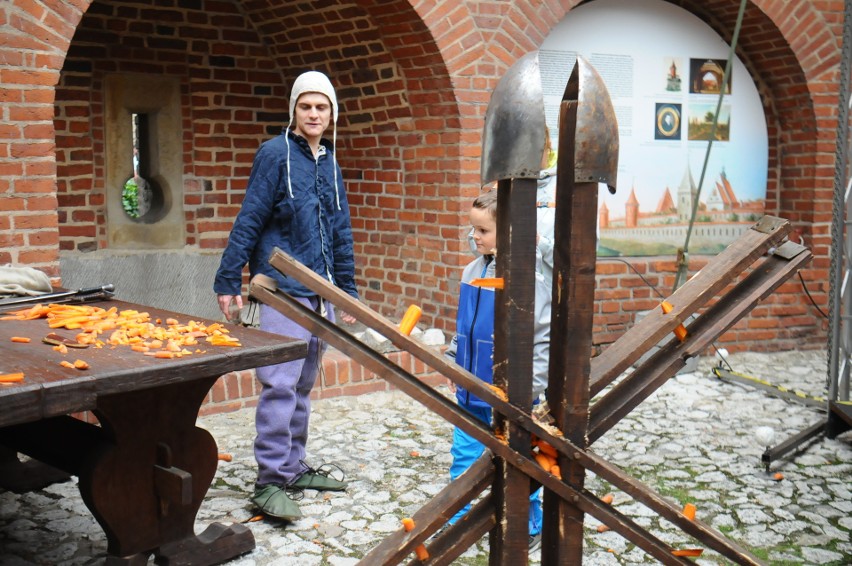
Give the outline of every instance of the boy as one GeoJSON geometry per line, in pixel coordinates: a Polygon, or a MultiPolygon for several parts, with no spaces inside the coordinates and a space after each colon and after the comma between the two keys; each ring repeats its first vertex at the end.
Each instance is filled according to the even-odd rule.
{"type": "MultiPolygon", "coordinates": [[[[466,266],[463,272],[459,299],[456,334],[451,341],[445,355],[487,383],[493,383],[494,311],[495,293],[493,289],[469,285],[470,280],[495,276],[497,191],[493,190],[479,196],[472,204],[469,217],[472,228],[472,241],[479,256],[466,266]]],[[[535,291],[533,383],[533,400],[546,389],[548,372],[551,295],[540,272],[535,273],[535,291]]],[[[455,428],[451,451],[453,461],[449,474],[454,481],[483,454],[484,446],[459,428],[455,428]]],[[[483,422],[491,423],[491,407],[474,395],[450,382],[451,389],[455,389],[456,399],[460,406],[483,422]]],[[[540,544],[542,517],[541,502],[538,489],[530,498],[530,518],[529,522],[530,550],[535,551],[540,544]]],[[[470,509],[469,504],[450,519],[449,524],[454,524],[470,509]]]]}

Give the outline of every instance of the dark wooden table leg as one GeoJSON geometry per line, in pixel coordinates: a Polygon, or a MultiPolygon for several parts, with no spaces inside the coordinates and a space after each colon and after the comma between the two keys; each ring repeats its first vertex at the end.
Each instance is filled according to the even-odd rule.
{"type": "Polygon", "coordinates": [[[193,526],[197,512],[215,474],[217,463],[217,444],[208,432],[194,426],[200,405],[216,378],[209,378],[101,397],[95,411],[108,440],[79,470],[81,495],[107,535],[109,564],[136,564],[154,553],[158,564],[217,564],[253,549],[255,544],[252,532],[242,525],[227,526],[215,523],[197,537],[193,526]]]}
{"type": "Polygon", "coordinates": [[[17,451],[0,444],[0,487],[19,494],[44,488],[55,483],[67,481],[71,478],[70,474],[35,459],[23,461],[19,458],[17,451]]]}

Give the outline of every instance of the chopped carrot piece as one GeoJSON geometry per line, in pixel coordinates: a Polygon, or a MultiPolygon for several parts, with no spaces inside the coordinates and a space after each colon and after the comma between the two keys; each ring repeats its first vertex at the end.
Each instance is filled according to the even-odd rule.
{"type": "Polygon", "coordinates": [[[17,343],[28,343],[32,340],[28,337],[12,336],[10,341],[17,343]]]}
{"type": "Polygon", "coordinates": [[[22,382],[24,378],[24,372],[16,372],[14,373],[0,374],[0,383],[15,383],[22,382]]]}
{"type": "Polygon", "coordinates": [[[78,359],[73,363],[73,365],[76,369],[83,370],[89,369],[89,365],[86,361],[78,359]]]}
{"type": "Polygon", "coordinates": [[[223,453],[219,453],[218,456],[218,460],[229,462],[231,462],[232,458],[231,454],[223,453]]]}
{"type": "Polygon", "coordinates": [[[410,335],[420,318],[422,313],[421,308],[416,305],[410,305],[403,317],[399,325],[399,329],[401,333],[407,336],[410,335]]]}
{"type": "Polygon", "coordinates": [[[703,553],[703,549],[676,549],[671,551],[674,556],[687,557],[698,557],[703,553]]]}
{"type": "Polygon", "coordinates": [[[683,509],[683,513],[685,517],[691,521],[695,519],[696,513],[696,508],[694,504],[686,503],[683,509]]]}
{"type": "Polygon", "coordinates": [[[74,369],[74,364],[66,360],[62,360],[60,363],[61,366],[71,369],[74,369]]]}
{"type": "Polygon", "coordinates": [[[538,448],[541,453],[551,457],[555,459],[558,457],[558,454],[555,448],[554,448],[548,443],[542,440],[538,440],[535,444],[538,448]]]}
{"type": "Polygon", "coordinates": [[[600,525],[598,525],[597,530],[598,533],[602,533],[607,531],[611,529],[606,525],[602,524],[600,525]]]}

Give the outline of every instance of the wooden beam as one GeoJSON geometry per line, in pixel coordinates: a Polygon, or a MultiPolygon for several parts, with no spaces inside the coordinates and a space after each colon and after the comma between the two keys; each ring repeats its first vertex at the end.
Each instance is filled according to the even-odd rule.
{"type": "MultiPolygon", "coordinates": [[[[510,403],[527,413],[531,413],[532,403],[533,340],[534,335],[536,247],[536,179],[511,179],[498,181],[496,277],[504,279],[504,288],[495,291],[493,381],[495,386],[507,392],[510,403]]],[[[489,563],[493,566],[514,566],[527,563],[529,552],[529,532],[528,528],[530,487],[529,477],[510,464],[498,459],[496,463],[496,474],[492,497],[496,503],[497,515],[490,546],[489,563]]],[[[495,428],[505,432],[510,447],[517,452],[530,454],[531,448],[530,432],[496,411],[494,415],[495,428]]]]}
{"type": "Polygon", "coordinates": [[[747,231],[684,284],[667,300],[674,308],[671,313],[664,315],[660,309],[653,309],[600,355],[592,360],[591,393],[593,397],[613,381],[649,350],[725,288],[730,282],[771,248],[780,245],[784,237],[789,233],[791,226],[786,220],[765,215],[760,221],[747,231]]]}
{"type": "MultiPolygon", "coordinates": [[[[358,320],[386,336],[393,342],[456,383],[461,384],[491,405],[494,409],[548,442],[561,454],[578,460],[590,471],[633,497],[705,544],[738,564],[762,564],[758,559],[703,523],[687,519],[679,509],[644,485],[593,453],[584,451],[563,437],[559,430],[543,425],[513,405],[503,400],[478,379],[424,345],[398,331],[394,325],[355,299],[304,267],[282,251],[276,250],[270,260],[273,267],[298,281],[358,320]]],[[[458,407],[402,369],[288,296],[263,287],[258,281],[253,281],[250,292],[256,298],[295,320],[359,363],[391,382],[453,424],[462,428],[493,451],[525,471],[530,477],[581,508],[662,562],[670,564],[665,545],[628,519],[626,523],[617,518],[612,509],[587,492],[578,493],[543,470],[525,454],[517,453],[481,427],[479,422],[454,413],[458,407]],[[438,410],[422,398],[430,393],[443,399],[448,405],[438,410]]]]}

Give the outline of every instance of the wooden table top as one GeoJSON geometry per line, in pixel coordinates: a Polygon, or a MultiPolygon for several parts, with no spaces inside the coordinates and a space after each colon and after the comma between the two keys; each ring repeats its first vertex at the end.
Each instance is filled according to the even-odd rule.
{"type": "MultiPolygon", "coordinates": [[[[305,342],[233,324],[224,324],[232,337],[239,339],[241,347],[212,346],[200,338],[192,354],[172,359],[159,359],[134,351],[127,345],[80,348],[69,348],[65,355],[41,341],[47,334],[54,333],[73,339],[80,330],[50,329],[46,318],[30,320],[0,320],[0,374],[24,372],[24,382],[13,384],[0,384],[0,426],[32,422],[45,418],[95,409],[99,396],[127,392],[191,380],[216,377],[230,372],[280,363],[304,357],[307,350],[305,342]],[[89,369],[81,370],[60,366],[62,360],[73,362],[78,359],[88,362],[89,369]],[[30,343],[12,342],[12,336],[30,338],[30,343]]],[[[174,318],[184,325],[192,319],[208,326],[215,322],[182,314],[114,300],[87,304],[107,309],[114,306],[121,310],[130,309],[149,313],[152,321],[174,318]]]]}

